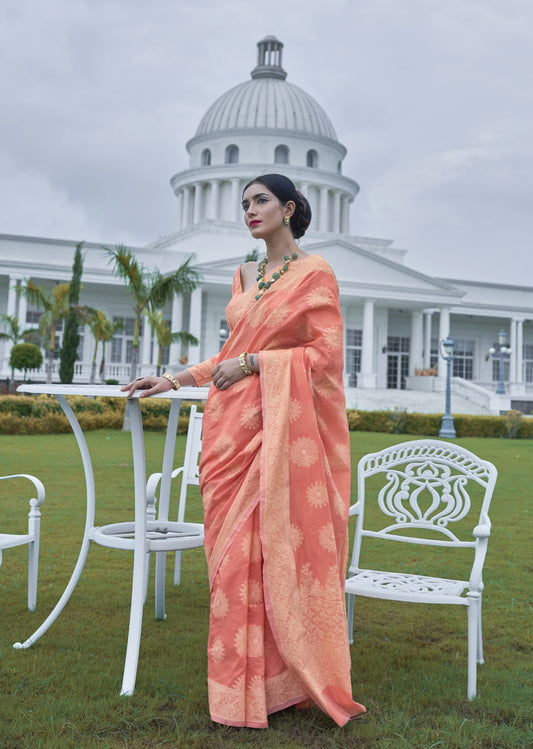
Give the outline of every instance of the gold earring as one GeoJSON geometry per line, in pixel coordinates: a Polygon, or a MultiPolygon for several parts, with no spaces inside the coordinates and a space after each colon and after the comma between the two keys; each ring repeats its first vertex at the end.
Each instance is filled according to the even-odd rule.
{"type": "Polygon", "coordinates": [[[285,226],[289,226],[290,221],[290,217],[286,216],[284,220],[285,226]]]}

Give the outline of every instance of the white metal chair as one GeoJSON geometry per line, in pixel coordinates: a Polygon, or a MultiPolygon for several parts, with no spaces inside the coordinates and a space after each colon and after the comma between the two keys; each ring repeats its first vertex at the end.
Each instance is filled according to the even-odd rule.
{"type": "MultiPolygon", "coordinates": [[[[467,695],[470,700],[476,696],[476,663],[483,663],[481,615],[482,573],[491,527],[488,511],[497,475],[495,466],[458,445],[436,440],[413,440],[364,456],[358,464],[358,500],[350,509],[350,514],[357,516],[353,552],[345,587],[348,598],[348,629],[351,643],[353,639],[354,595],[398,601],[463,605],[467,607],[468,621],[468,680],[467,695]],[[373,539],[372,548],[374,554],[377,542],[396,542],[454,549],[472,548],[474,559],[467,579],[449,579],[406,571],[360,568],[360,559],[363,539],[373,539]],[[473,509],[473,502],[480,505],[479,511],[473,509]]],[[[370,543],[365,541],[365,550],[370,543]]]]}
{"type": "Polygon", "coordinates": [[[32,475],[24,474],[14,474],[16,475],[0,476],[0,481],[23,478],[28,480],[34,485],[37,496],[29,499],[30,509],[28,516],[28,532],[24,534],[16,534],[0,533],[0,566],[2,562],[2,553],[4,549],[26,544],[28,545],[28,608],[33,612],[36,606],[38,574],[41,513],[39,509],[45,498],[45,490],[41,481],[32,475]]]}
{"type": "MultiPolygon", "coordinates": [[[[204,541],[203,524],[195,524],[185,523],[185,514],[188,486],[199,486],[199,463],[202,445],[202,413],[197,411],[197,405],[191,405],[183,466],[172,471],[171,480],[181,476],[181,483],[179,497],[177,522],[181,525],[193,526],[198,529],[194,546],[189,545],[185,548],[196,548],[202,546],[204,541]]],[[[162,474],[154,472],[147,481],[147,521],[155,521],[156,515],[158,524],[168,522],[169,508],[168,503],[157,502],[156,493],[162,474]]],[[[155,590],[156,608],[156,618],[164,618],[164,594],[166,555],[164,551],[156,552],[155,590]]],[[[182,549],[177,549],[175,553],[174,584],[179,586],[181,578],[181,563],[182,549]]],[[[148,580],[150,558],[148,554],[146,580],[148,580]]]]}

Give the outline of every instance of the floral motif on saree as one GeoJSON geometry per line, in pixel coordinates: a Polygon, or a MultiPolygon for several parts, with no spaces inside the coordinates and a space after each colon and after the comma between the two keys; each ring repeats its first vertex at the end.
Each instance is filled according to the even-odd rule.
{"type": "Polygon", "coordinates": [[[210,711],[214,721],[236,726],[267,727],[268,714],[310,698],[340,725],[366,710],[352,699],[344,597],[344,580],[348,549],[347,528],[350,492],[350,451],[342,380],[343,362],[342,325],[336,280],[329,265],[319,256],[308,256],[298,261],[257,301],[255,287],[242,292],[239,270],[235,275],[232,298],[226,310],[230,334],[219,356],[190,369],[198,385],[208,381],[215,362],[237,356],[243,351],[260,352],[260,375],[250,376],[224,391],[211,388],[205,413],[200,478],[205,514],[205,544],[211,591],[210,629],[208,647],[208,676],[210,711]]]}

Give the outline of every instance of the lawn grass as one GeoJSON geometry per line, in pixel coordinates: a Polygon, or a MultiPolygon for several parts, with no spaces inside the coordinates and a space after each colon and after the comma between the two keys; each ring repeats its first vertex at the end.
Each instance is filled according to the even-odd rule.
{"type": "MultiPolygon", "coordinates": [[[[499,476],[491,510],[493,528],[485,570],[484,617],[485,665],[478,667],[478,698],[466,701],[466,613],[462,607],[433,607],[357,598],[352,652],[354,696],[368,707],[368,715],[340,729],[317,709],[305,711],[286,710],[271,717],[269,730],[233,729],[213,724],[209,718],[206,685],[206,645],[209,599],[203,550],[184,552],[181,587],[172,587],[170,555],[168,561],[167,620],[154,620],[152,587],[145,610],[136,688],[133,697],[119,697],[127,637],[131,588],[132,554],[92,545],[82,577],[63,613],[47,633],[28,651],[13,651],[12,643],[26,639],[46,617],[65,587],[77,558],[85,517],[85,486],[75,439],[68,435],[0,436],[0,473],[32,472],[44,482],[48,495],[43,507],[40,574],[37,607],[33,614],[26,609],[26,547],[5,551],[0,578],[0,747],[13,749],[81,749],[87,747],[152,747],[293,749],[439,747],[446,749],[502,747],[524,749],[532,745],[531,714],[531,526],[528,515],[531,502],[533,441],[464,438],[457,442],[497,465],[499,476]]],[[[97,494],[97,524],[132,518],[133,513],[131,444],[128,433],[101,431],[86,434],[94,465],[97,494]]],[[[2,483],[2,531],[25,528],[26,495],[17,496],[2,483]]],[[[353,468],[363,454],[406,439],[400,435],[352,432],[353,468]]],[[[148,472],[160,469],[164,434],[146,433],[148,472]]],[[[197,491],[189,503],[189,520],[201,520],[201,502],[197,491]]],[[[178,437],[176,465],[183,454],[185,437],[178,437]]]]}

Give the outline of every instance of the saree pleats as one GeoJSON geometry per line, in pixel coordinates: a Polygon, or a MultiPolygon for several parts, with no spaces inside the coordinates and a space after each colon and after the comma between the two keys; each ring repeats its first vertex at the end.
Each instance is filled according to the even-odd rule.
{"type": "MultiPolygon", "coordinates": [[[[344,601],[344,580],[348,549],[347,526],[350,495],[350,448],[342,383],[343,357],[342,325],[336,280],[329,266],[320,256],[309,256],[291,265],[290,270],[258,301],[253,290],[241,292],[239,271],[234,278],[234,294],[226,310],[230,334],[217,360],[234,357],[244,350],[260,352],[260,376],[246,377],[223,392],[212,387],[205,412],[200,480],[205,512],[205,545],[211,590],[210,632],[208,646],[208,678],[210,709],[213,720],[233,726],[267,727],[267,714],[310,698],[340,725],[366,710],[351,697],[350,664],[344,601]]],[[[205,364],[190,369],[199,385],[210,378],[205,364]]]]}

